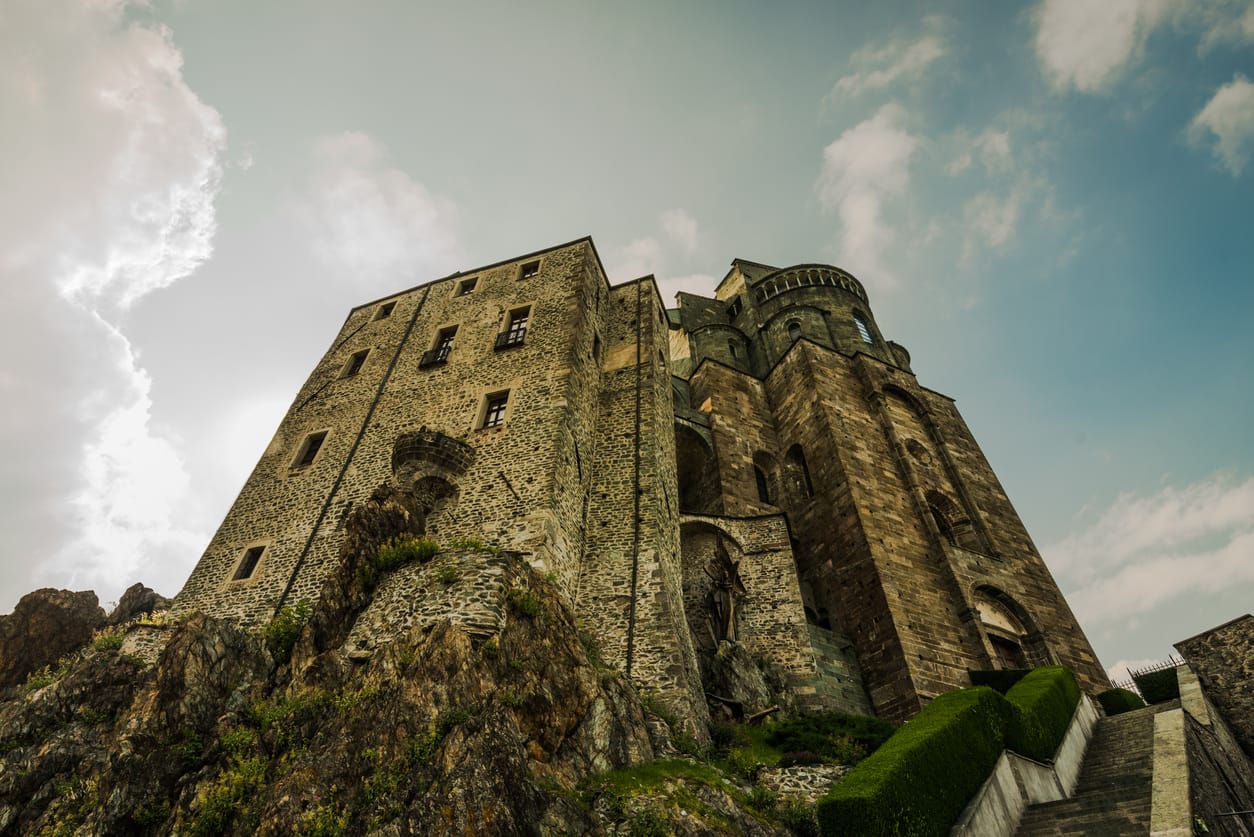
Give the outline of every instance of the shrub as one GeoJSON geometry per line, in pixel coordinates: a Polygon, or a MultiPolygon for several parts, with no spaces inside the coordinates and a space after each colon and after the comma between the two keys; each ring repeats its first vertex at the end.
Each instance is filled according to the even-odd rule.
{"type": "Polygon", "coordinates": [[[236,764],[220,776],[217,781],[198,797],[190,830],[197,837],[215,837],[228,831],[238,818],[244,818],[239,830],[246,833],[251,830],[256,814],[250,806],[265,781],[266,763],[262,758],[256,757],[236,764]]]}
{"type": "Polygon", "coordinates": [[[819,837],[820,832],[816,817],[815,806],[800,797],[793,797],[782,802],[776,807],[774,814],[776,819],[798,837],[819,837]]]}
{"type": "Polygon", "coordinates": [[[1179,698],[1179,685],[1175,667],[1159,671],[1140,673],[1132,676],[1142,696],[1147,704],[1155,704],[1162,703],[1179,698]]]}
{"type": "Polygon", "coordinates": [[[303,627],[311,615],[311,607],[308,602],[301,601],[293,607],[285,605],[261,631],[263,637],[272,656],[277,662],[286,663],[290,658],[293,649],[303,627]]]}
{"type": "Polygon", "coordinates": [[[1006,699],[1015,709],[1015,721],[1009,729],[1005,743],[1006,747],[1022,755],[1041,761],[1050,761],[1066,732],[1078,702],[1080,693],[1074,677],[1070,670],[1059,665],[1035,669],[1006,693],[1006,699]]]}
{"type": "Polygon", "coordinates": [[[990,687],[974,687],[940,695],[827,793],[818,806],[818,819],[824,835],[946,834],[972,796],[977,792],[993,768],[1003,749],[1003,738],[1013,716],[1010,704],[990,687]]]}
{"type": "Polygon", "coordinates": [[[543,603],[539,597],[529,590],[518,588],[510,588],[507,593],[507,602],[511,611],[519,615],[531,618],[538,616],[543,612],[543,603]]]}
{"type": "Polygon", "coordinates": [[[406,537],[390,541],[379,548],[375,554],[361,561],[357,569],[358,581],[368,590],[373,589],[385,574],[411,562],[425,563],[439,551],[439,544],[426,538],[406,537]]]}
{"type": "Polygon", "coordinates": [[[1005,669],[1003,670],[969,670],[968,674],[973,686],[989,686],[1004,695],[1034,669],[1005,669]]]}
{"type": "Polygon", "coordinates": [[[95,650],[103,652],[110,652],[118,650],[122,646],[124,639],[124,635],[122,631],[118,630],[112,631],[107,630],[95,634],[92,641],[92,646],[95,650]]]}
{"type": "Polygon", "coordinates": [[[832,712],[802,716],[774,725],[766,737],[766,743],[784,752],[811,752],[838,763],[855,763],[874,751],[892,736],[895,729],[891,723],[872,717],[832,712]]]}
{"type": "Polygon", "coordinates": [[[796,752],[787,752],[782,754],[777,764],[778,767],[785,767],[800,766],[822,764],[824,761],[823,757],[815,753],[806,751],[800,751],[796,752]]]}
{"type": "Polygon", "coordinates": [[[1145,707],[1146,703],[1140,696],[1130,690],[1119,688],[1115,688],[1099,693],[1096,697],[1108,717],[1145,707]]]}

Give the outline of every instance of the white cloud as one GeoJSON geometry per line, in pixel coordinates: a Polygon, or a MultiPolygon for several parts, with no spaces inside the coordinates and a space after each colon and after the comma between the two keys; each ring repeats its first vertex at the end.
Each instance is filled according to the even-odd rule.
{"type": "Polygon", "coordinates": [[[628,244],[611,251],[607,260],[611,282],[621,282],[658,272],[660,268],[662,255],[662,246],[655,237],[645,236],[634,240],[628,244]]]}
{"type": "Polygon", "coordinates": [[[971,258],[978,244],[993,249],[1001,248],[1009,242],[1014,236],[1019,216],[1021,198],[1016,192],[1001,198],[985,190],[966,202],[963,213],[966,236],[963,259],[971,258]]]}
{"type": "Polygon", "coordinates": [[[683,250],[686,255],[692,255],[695,251],[697,246],[698,226],[697,221],[685,209],[677,208],[662,212],[660,218],[662,228],[669,238],[683,250]]]}
{"type": "Polygon", "coordinates": [[[675,307],[675,296],[679,291],[712,297],[719,280],[711,275],[698,273],[670,278],[662,278],[658,280],[659,292],[665,304],[669,307],[675,307]]]}
{"type": "Polygon", "coordinates": [[[314,237],[313,245],[318,255],[331,265],[345,272],[348,279],[372,283],[386,280],[391,286],[456,270],[463,257],[457,234],[458,212],[452,201],[430,192],[423,184],[389,164],[387,152],[377,141],[358,131],[318,139],[313,147],[311,180],[304,215],[314,237]]]}
{"type": "Polygon", "coordinates": [[[15,0],[6,4],[0,34],[0,121],[17,156],[0,169],[0,344],[5,356],[26,358],[3,376],[4,399],[35,421],[12,415],[0,424],[0,459],[5,463],[0,518],[6,546],[0,586],[16,596],[29,587],[37,569],[95,585],[106,600],[130,583],[137,568],[177,567],[199,544],[175,522],[187,479],[177,443],[151,426],[151,381],[117,319],[144,297],[190,274],[211,255],[226,133],[219,115],[189,88],[182,77],[182,57],[168,29],[128,19],[126,0],[15,0]]]}
{"type": "Polygon", "coordinates": [[[929,34],[912,41],[897,40],[884,45],[862,48],[852,55],[851,64],[860,69],[838,80],[833,89],[831,96],[856,96],[869,90],[883,89],[899,79],[907,79],[920,76],[926,68],[946,53],[946,48],[941,38],[933,34],[929,34]]]}
{"type": "Polygon", "coordinates": [[[1122,659],[1107,668],[1107,674],[1112,682],[1127,682],[1131,679],[1130,670],[1141,670],[1163,661],[1143,658],[1141,659],[1122,659]]]}
{"type": "Polygon", "coordinates": [[[1169,485],[1149,496],[1123,494],[1088,527],[1043,550],[1049,564],[1060,577],[1080,621],[1088,625],[1124,620],[1169,600],[1192,593],[1212,593],[1254,581],[1254,478],[1239,482],[1219,475],[1179,488],[1169,485]]]}
{"type": "Polygon", "coordinates": [[[1098,92],[1117,79],[1125,66],[1136,59],[1152,31],[1164,21],[1177,3],[1172,0],[1043,0],[1035,14],[1036,26],[1035,51],[1044,73],[1057,91],[1072,87],[1083,92],[1098,92]]]}
{"type": "Polygon", "coordinates": [[[841,261],[873,282],[889,285],[895,280],[883,263],[883,255],[895,237],[884,217],[884,207],[889,198],[903,194],[909,184],[909,167],[920,141],[901,126],[907,115],[899,105],[891,103],[880,108],[874,116],[847,130],[824,149],[822,167],[815,187],[823,210],[835,210],[840,220],[841,261]]]}
{"type": "Polygon", "coordinates": [[[1191,122],[1188,136],[1194,143],[1202,144],[1213,136],[1214,140],[1213,153],[1234,176],[1240,176],[1254,149],[1254,84],[1238,73],[1231,82],[1222,86],[1191,122]]]}

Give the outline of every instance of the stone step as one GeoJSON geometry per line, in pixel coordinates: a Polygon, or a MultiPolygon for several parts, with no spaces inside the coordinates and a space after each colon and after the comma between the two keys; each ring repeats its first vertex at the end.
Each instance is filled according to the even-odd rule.
{"type": "Polygon", "coordinates": [[[1068,837],[1075,835],[1106,837],[1149,834],[1152,799],[1153,743],[1155,706],[1099,720],[1089,747],[1074,795],[1068,799],[1031,806],[1025,813],[1015,834],[1019,837],[1068,837]]]}

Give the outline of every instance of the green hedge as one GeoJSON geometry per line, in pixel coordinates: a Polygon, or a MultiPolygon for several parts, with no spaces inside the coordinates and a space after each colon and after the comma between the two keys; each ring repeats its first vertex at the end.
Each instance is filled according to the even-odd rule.
{"type": "Polygon", "coordinates": [[[1004,695],[1022,679],[1032,671],[1032,669],[1006,669],[1004,670],[969,670],[968,674],[973,686],[989,686],[1004,695]]]}
{"type": "Polygon", "coordinates": [[[1002,750],[1004,737],[1012,721],[1012,706],[990,687],[975,687],[940,695],[826,794],[818,806],[818,820],[825,835],[945,835],[992,770],[1002,750]]]}
{"type": "Polygon", "coordinates": [[[1140,696],[1130,690],[1119,688],[1114,688],[1100,693],[1096,696],[1107,716],[1112,716],[1137,709],[1144,708],[1147,704],[1140,696]]]}
{"type": "Polygon", "coordinates": [[[1005,743],[1007,749],[1039,761],[1048,761],[1052,759],[1066,732],[1080,697],[1079,688],[1071,671],[1061,665],[1034,669],[1005,694],[1006,699],[1015,709],[1015,721],[1010,727],[1005,743]]]}
{"type": "Polygon", "coordinates": [[[1162,703],[1179,698],[1179,687],[1176,668],[1169,668],[1164,670],[1133,675],[1134,682],[1147,704],[1152,704],[1162,703]]]}

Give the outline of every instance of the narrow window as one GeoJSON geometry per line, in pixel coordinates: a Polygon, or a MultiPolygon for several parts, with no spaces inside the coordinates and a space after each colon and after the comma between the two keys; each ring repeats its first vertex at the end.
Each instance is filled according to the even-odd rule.
{"type": "Polygon", "coordinates": [[[538,275],[540,267],[540,261],[536,260],[522,265],[520,269],[520,274],[519,278],[523,280],[533,278],[538,275]]]}
{"type": "Polygon", "coordinates": [[[727,310],[729,320],[734,321],[736,317],[740,314],[743,309],[743,299],[738,295],[735,300],[732,301],[727,310]]]}
{"type": "Polygon", "coordinates": [[[297,468],[306,468],[314,462],[327,436],[327,431],[320,431],[307,436],[292,467],[297,468]]]}
{"type": "Polygon", "coordinates": [[[764,503],[770,504],[771,502],[769,487],[766,475],[762,469],[755,465],[754,468],[754,473],[759,500],[764,503]]]}
{"type": "Polygon", "coordinates": [[[594,337],[592,349],[592,353],[593,359],[599,361],[601,354],[601,340],[599,335],[594,334],[594,337]]]}
{"type": "Polygon", "coordinates": [[[507,319],[506,330],[498,335],[495,346],[496,349],[512,348],[523,345],[525,340],[529,318],[530,308],[526,307],[510,312],[507,319]]]}
{"type": "Polygon", "coordinates": [[[353,377],[359,373],[369,353],[369,348],[355,353],[350,357],[343,370],[341,377],[344,378],[353,377]]]}
{"type": "Polygon", "coordinates": [[[863,318],[858,313],[854,313],[853,318],[861,339],[868,344],[873,344],[874,342],[867,325],[863,318]]]}
{"type": "Polygon", "coordinates": [[[418,367],[423,368],[447,363],[448,357],[452,349],[458,326],[451,326],[438,331],[432,350],[423,354],[418,367]]]}
{"type": "Polygon", "coordinates": [[[239,563],[237,568],[232,578],[233,581],[238,581],[246,579],[252,576],[265,550],[265,546],[255,546],[247,549],[239,563]]]}
{"type": "Polygon", "coordinates": [[[472,277],[460,281],[456,287],[455,296],[462,296],[470,294],[475,290],[477,283],[477,277],[472,277]]]}
{"type": "Polygon", "coordinates": [[[795,342],[801,338],[802,334],[800,323],[796,321],[790,321],[787,326],[789,338],[793,342],[795,342]]]}
{"type": "Polygon", "coordinates": [[[738,348],[736,343],[734,339],[728,339],[728,346],[730,354],[733,359],[737,359],[739,356],[738,348]]]}
{"type": "Polygon", "coordinates": [[[386,303],[381,304],[378,308],[375,315],[374,320],[381,320],[390,317],[395,307],[396,303],[394,300],[386,303]]]}
{"type": "Polygon", "coordinates": [[[499,426],[504,423],[507,408],[509,392],[507,391],[490,395],[486,398],[484,415],[481,428],[490,428],[499,426]]]}

